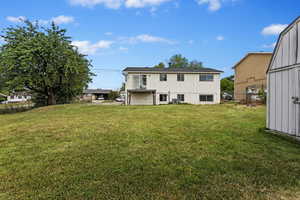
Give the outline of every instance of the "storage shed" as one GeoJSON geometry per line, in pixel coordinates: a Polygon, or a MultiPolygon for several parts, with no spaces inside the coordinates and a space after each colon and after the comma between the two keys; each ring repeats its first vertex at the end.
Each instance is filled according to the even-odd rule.
{"type": "Polygon", "coordinates": [[[282,32],[279,37],[267,73],[268,88],[267,107],[267,128],[271,130],[283,133],[295,137],[300,138],[300,66],[300,16],[282,32]]]}

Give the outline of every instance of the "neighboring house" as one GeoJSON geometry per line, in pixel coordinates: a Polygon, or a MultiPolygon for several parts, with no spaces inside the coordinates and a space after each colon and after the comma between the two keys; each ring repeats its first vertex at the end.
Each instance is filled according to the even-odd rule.
{"type": "Polygon", "coordinates": [[[271,62],[269,66],[267,75],[268,77],[268,86],[267,109],[267,128],[271,130],[283,133],[287,135],[294,136],[300,140],[300,16],[280,34],[271,62]]]}
{"type": "Polygon", "coordinates": [[[235,72],[234,85],[234,99],[239,102],[246,102],[247,98],[247,94],[258,94],[259,90],[266,90],[266,72],[272,56],[272,53],[264,52],[255,52],[253,53],[249,53],[236,64],[233,68],[235,72]]]}
{"type": "Polygon", "coordinates": [[[207,68],[192,69],[190,68],[160,68],[138,67],[127,67],[123,72],[125,79],[126,105],[148,105],[167,104],[173,102],[177,102],[195,104],[216,104],[220,103],[220,75],[223,71],[207,68]]]}
{"type": "Polygon", "coordinates": [[[96,89],[86,89],[88,90],[84,90],[83,93],[82,99],[85,100],[89,101],[98,100],[108,100],[109,96],[109,95],[112,91],[112,90],[96,89]]]}
{"type": "Polygon", "coordinates": [[[14,93],[10,93],[7,97],[7,103],[19,103],[23,102],[30,101],[32,97],[31,96],[31,95],[26,92],[12,92],[14,93]]]}

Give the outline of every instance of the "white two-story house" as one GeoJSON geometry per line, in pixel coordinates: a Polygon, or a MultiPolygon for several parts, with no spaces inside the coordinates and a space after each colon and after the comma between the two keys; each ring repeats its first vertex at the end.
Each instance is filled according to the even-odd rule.
{"type": "Polygon", "coordinates": [[[209,68],[200,68],[196,69],[188,68],[162,68],[140,67],[127,67],[123,72],[125,79],[126,105],[152,105],[167,104],[172,102],[176,102],[194,104],[216,104],[220,103],[220,77],[222,71],[209,68]]]}

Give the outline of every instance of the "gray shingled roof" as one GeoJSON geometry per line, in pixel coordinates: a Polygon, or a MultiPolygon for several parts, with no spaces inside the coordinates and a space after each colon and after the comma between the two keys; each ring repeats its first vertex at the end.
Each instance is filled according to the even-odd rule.
{"type": "Polygon", "coordinates": [[[204,72],[219,73],[223,73],[223,71],[218,70],[210,68],[175,68],[162,68],[144,67],[128,67],[123,70],[125,72],[204,72]]]}
{"type": "Polygon", "coordinates": [[[84,90],[83,93],[86,94],[108,94],[112,92],[112,90],[97,89],[86,89],[88,90],[84,90]]]}

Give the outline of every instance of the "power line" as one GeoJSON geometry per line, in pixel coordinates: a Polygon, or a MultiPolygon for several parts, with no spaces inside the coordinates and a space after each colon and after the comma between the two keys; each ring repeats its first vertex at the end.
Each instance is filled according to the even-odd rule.
{"type": "Polygon", "coordinates": [[[96,68],[91,68],[92,71],[103,71],[118,72],[122,72],[122,70],[120,69],[112,68],[108,68],[94,67],[96,68]]]}

